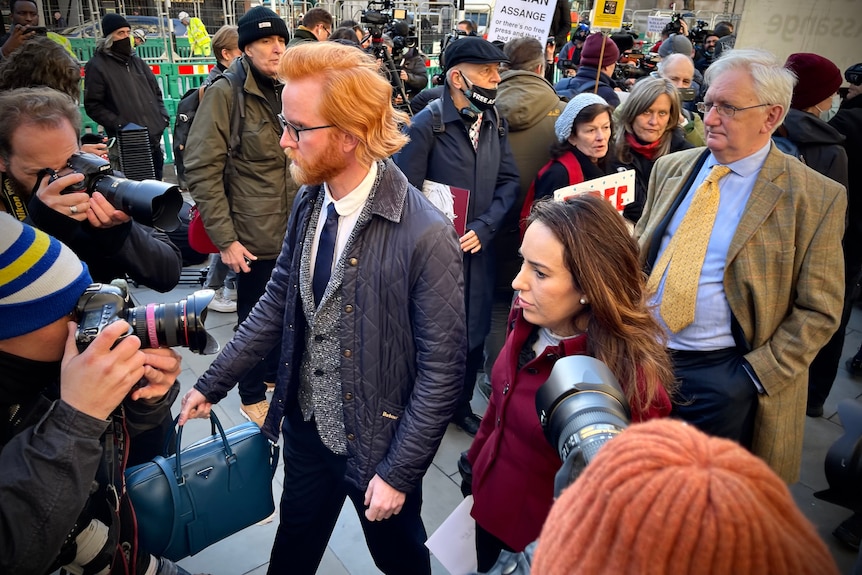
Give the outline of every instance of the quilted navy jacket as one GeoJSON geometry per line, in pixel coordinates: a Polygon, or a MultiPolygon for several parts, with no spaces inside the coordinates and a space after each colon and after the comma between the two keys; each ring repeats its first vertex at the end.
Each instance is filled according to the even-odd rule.
{"type": "MultiPolygon", "coordinates": [[[[451,223],[414,188],[390,160],[379,163],[378,183],[370,198],[373,215],[347,254],[342,289],[341,366],[344,418],[348,449],[347,479],[363,491],[375,473],[399,491],[409,492],[419,485],[439,445],[460,393],[467,344],[461,256],[458,239],[451,223]]],[[[306,325],[300,297],[299,280],[301,249],[314,205],[323,186],[304,186],[296,197],[281,253],[265,293],[229,344],[195,385],[212,403],[223,398],[239,378],[277,344],[281,344],[281,360],[275,391],[263,432],[276,441],[284,411],[296,406],[306,325]]]]}

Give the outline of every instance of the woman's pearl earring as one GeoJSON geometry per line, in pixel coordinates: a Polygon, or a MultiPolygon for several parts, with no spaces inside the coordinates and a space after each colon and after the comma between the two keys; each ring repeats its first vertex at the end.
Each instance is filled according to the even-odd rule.
{"type": "Polygon", "coordinates": [[[580,304],[583,305],[587,305],[588,302],[586,298],[585,297],[581,297],[579,301],[580,304]]]}

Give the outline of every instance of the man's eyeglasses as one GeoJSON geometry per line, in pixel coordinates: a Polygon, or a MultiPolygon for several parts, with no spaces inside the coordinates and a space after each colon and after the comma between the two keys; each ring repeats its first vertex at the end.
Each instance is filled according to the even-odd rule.
{"type": "Polygon", "coordinates": [[[697,110],[704,115],[708,113],[711,109],[715,108],[718,114],[731,119],[737,112],[761,107],[771,106],[772,104],[765,103],[741,108],[724,104],[718,104],[711,102],[700,102],[696,104],[697,110]]]}
{"type": "Polygon", "coordinates": [[[335,127],[332,125],[326,125],[310,127],[304,127],[302,128],[298,127],[286,120],[282,113],[277,115],[277,116],[283,130],[287,131],[292,139],[297,142],[299,142],[301,132],[335,127]]]}

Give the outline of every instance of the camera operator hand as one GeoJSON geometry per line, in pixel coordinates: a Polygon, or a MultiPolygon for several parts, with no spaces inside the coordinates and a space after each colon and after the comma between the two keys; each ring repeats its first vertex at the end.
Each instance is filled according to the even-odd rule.
{"type": "Polygon", "coordinates": [[[98,419],[106,419],[128,394],[134,385],[144,376],[146,356],[140,349],[140,340],[134,336],[129,336],[116,343],[119,338],[128,332],[130,325],[125,321],[120,320],[110,324],[94,339],[84,352],[78,352],[75,336],[77,325],[73,322],[68,322],[68,336],[61,366],[61,399],[76,410],[98,419]]]}
{"type": "Polygon", "coordinates": [[[179,425],[184,425],[188,419],[195,418],[209,418],[211,409],[213,404],[207,401],[206,397],[197,390],[193,388],[187,392],[181,401],[181,412],[179,416],[179,425]]]}
{"type": "Polygon", "coordinates": [[[36,192],[36,196],[48,207],[72,219],[82,222],[88,219],[87,213],[90,207],[90,196],[85,192],[62,193],[68,186],[79,184],[84,178],[83,174],[77,173],[70,173],[53,179],[48,173],[43,177],[36,192]]]}
{"type": "Polygon", "coordinates": [[[123,224],[131,221],[131,217],[123,211],[117,209],[99,192],[94,192],[90,199],[90,209],[86,212],[89,223],[95,228],[108,228],[123,224]]]}
{"type": "Polygon", "coordinates": [[[402,69],[399,74],[401,80],[406,82],[408,79],[408,75],[406,71],[402,69]]]}
{"type": "Polygon", "coordinates": [[[222,262],[235,272],[242,272],[246,273],[250,272],[249,262],[257,260],[257,257],[245,248],[242,243],[237,240],[230,244],[227,249],[220,252],[222,262]]]}
{"type": "Polygon", "coordinates": [[[147,384],[133,391],[130,397],[134,400],[159,400],[170,390],[181,371],[181,356],[172,348],[151,348],[141,350],[145,355],[144,374],[143,378],[147,384]]]}

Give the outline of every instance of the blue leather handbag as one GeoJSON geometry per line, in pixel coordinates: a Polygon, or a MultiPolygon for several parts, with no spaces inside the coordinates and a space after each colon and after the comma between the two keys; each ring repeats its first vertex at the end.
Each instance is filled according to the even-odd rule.
{"type": "Polygon", "coordinates": [[[137,518],[139,546],[150,553],[175,561],[185,558],[271,515],[274,511],[272,481],[279,459],[279,448],[265,437],[254,423],[245,423],[225,431],[215,414],[211,412],[212,435],[181,450],[182,425],[178,428],[176,436],[176,455],[168,457],[157,456],[153,461],[127,469],[125,473],[127,492],[137,518]]]}

